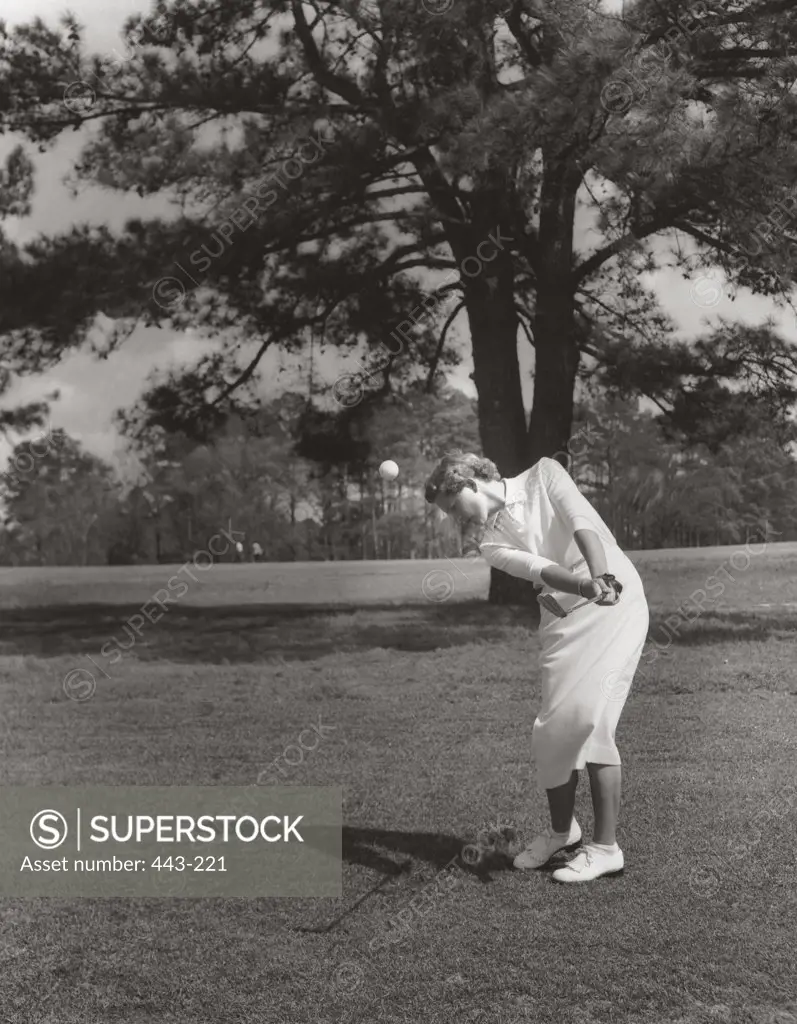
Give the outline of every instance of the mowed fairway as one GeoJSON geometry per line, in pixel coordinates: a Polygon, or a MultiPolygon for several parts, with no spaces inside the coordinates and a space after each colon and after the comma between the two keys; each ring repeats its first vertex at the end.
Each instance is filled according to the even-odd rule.
{"type": "MultiPolygon", "coordinates": [[[[180,568],[3,570],[0,588],[0,743],[3,785],[272,785],[270,765],[310,725],[323,723],[326,736],[292,768],[281,761],[289,785],[342,785],[345,794],[342,900],[7,900],[0,902],[0,1020],[5,1024],[321,1024],[331,1021],[557,1023],[797,1022],[795,966],[797,791],[797,544],[701,551],[635,553],[652,608],[650,639],[660,647],[633,689],[617,734],[627,781],[619,838],[627,859],[625,875],[582,887],[555,886],[546,873],[518,874],[500,856],[470,869],[459,855],[485,825],[515,823],[527,836],[545,824],[544,798],[536,789],[528,744],[539,697],[536,636],[523,610],[494,609],[482,602],[488,577],[482,562],[327,563],[214,567],[197,578],[115,665],[99,653],[112,636],[130,646],[123,626],[180,568]],[[67,699],[61,681],[78,669],[93,672],[97,690],[83,702],[67,699]],[[697,612],[689,598],[701,590],[710,594],[697,612]]],[[[587,836],[591,825],[587,786],[582,781],[576,809],[587,836]]]]}

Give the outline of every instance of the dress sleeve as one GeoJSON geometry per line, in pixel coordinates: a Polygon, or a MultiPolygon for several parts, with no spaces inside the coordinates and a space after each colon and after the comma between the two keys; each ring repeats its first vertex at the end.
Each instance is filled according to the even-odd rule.
{"type": "Polygon", "coordinates": [[[519,550],[510,546],[494,542],[486,542],[480,547],[481,554],[490,565],[510,575],[529,580],[540,585],[544,585],[541,575],[542,570],[548,566],[554,566],[556,563],[544,557],[519,550]]]}
{"type": "Polygon", "coordinates": [[[558,517],[574,532],[581,529],[587,529],[602,535],[603,533],[599,525],[597,513],[589,502],[579,490],[572,478],[560,463],[553,459],[543,458],[540,462],[542,480],[552,505],[558,517]]]}

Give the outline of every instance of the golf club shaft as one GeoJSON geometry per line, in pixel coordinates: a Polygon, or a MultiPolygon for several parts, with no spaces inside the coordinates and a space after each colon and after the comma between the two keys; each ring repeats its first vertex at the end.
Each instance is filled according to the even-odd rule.
{"type": "Polygon", "coordinates": [[[583,599],[567,611],[561,605],[556,598],[550,595],[543,595],[538,599],[540,604],[558,617],[562,618],[566,617],[581,608],[598,600],[599,596],[587,599],[583,599]]]}

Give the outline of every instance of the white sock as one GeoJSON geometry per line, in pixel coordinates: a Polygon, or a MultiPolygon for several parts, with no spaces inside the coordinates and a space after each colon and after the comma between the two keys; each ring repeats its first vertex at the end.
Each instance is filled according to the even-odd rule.
{"type": "Polygon", "coordinates": [[[599,844],[593,841],[589,845],[594,848],[600,851],[604,851],[610,853],[614,853],[619,851],[619,847],[616,841],[612,845],[604,844],[599,844]]]}
{"type": "Polygon", "coordinates": [[[552,831],[552,834],[555,838],[564,840],[566,841],[570,833],[569,829],[564,832],[556,832],[552,831]]]}

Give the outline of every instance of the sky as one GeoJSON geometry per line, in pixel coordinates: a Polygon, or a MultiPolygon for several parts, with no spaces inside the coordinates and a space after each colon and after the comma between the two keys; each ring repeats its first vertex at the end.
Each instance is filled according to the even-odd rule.
{"type": "MultiPolygon", "coordinates": [[[[113,412],[136,402],[151,371],[192,361],[207,345],[193,333],[139,328],[118,351],[102,362],[86,352],[70,354],[47,373],[20,381],[3,399],[6,406],[36,399],[57,388],[61,397],[53,403],[50,426],[63,428],[92,452],[114,461],[122,442],[112,425],[113,412]]],[[[165,208],[156,202],[92,187],[73,199],[63,181],[83,142],[80,133],[67,133],[49,153],[36,157],[37,173],[32,215],[24,220],[5,220],[3,228],[12,240],[21,244],[39,235],[66,231],[81,222],[103,223],[120,230],[130,216],[156,214],[165,208]]],[[[797,341],[797,326],[792,312],[779,310],[767,299],[742,293],[733,301],[720,275],[703,271],[693,280],[684,280],[679,272],[661,271],[647,281],[656,290],[661,303],[685,336],[695,336],[722,318],[757,324],[770,315],[790,340],[797,341]]],[[[72,0],[68,7],[85,27],[87,50],[111,57],[114,49],[123,53],[119,30],[129,15],[148,12],[149,0],[72,0]]],[[[296,358],[272,352],[264,363],[264,397],[290,386],[305,386],[309,367],[296,358]]],[[[1,14],[11,25],[39,17],[53,25],[66,8],[59,0],[2,0],[1,14]]],[[[357,369],[356,359],[320,356],[313,370],[331,383],[339,373],[357,369]]],[[[519,349],[526,407],[531,405],[533,357],[531,347],[524,341],[519,349]]],[[[474,395],[471,360],[467,357],[450,378],[455,385],[474,395]]],[[[596,244],[586,225],[576,232],[579,249],[596,244]]],[[[4,158],[15,140],[0,138],[0,160],[4,158]]],[[[468,340],[460,334],[458,343],[466,354],[468,340]]],[[[8,445],[0,444],[0,460],[9,453],[8,445]]],[[[607,7],[619,7],[620,0],[609,0],[607,7]]]]}

